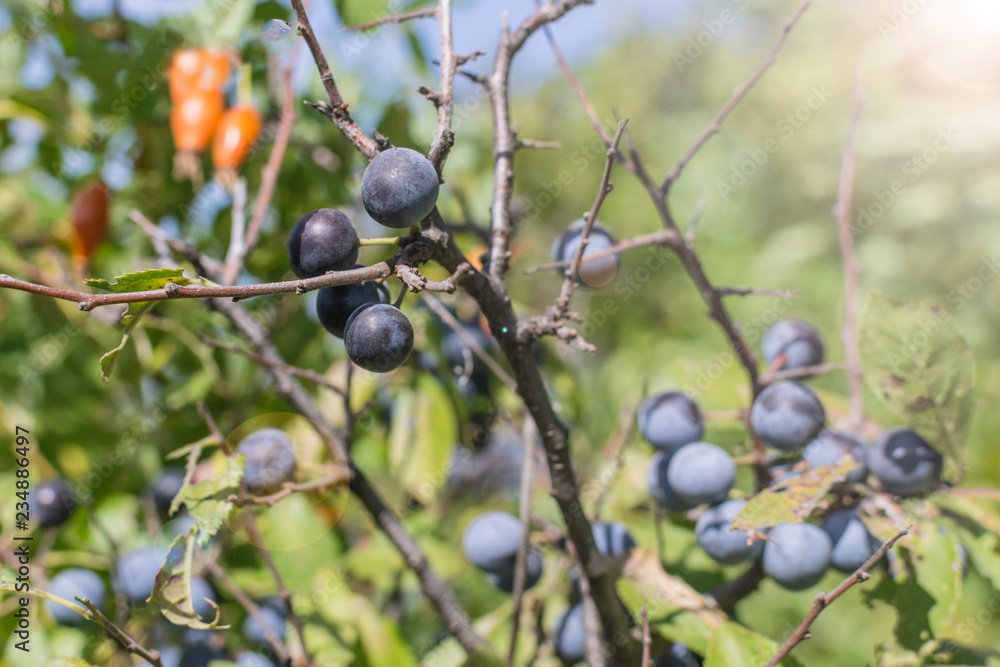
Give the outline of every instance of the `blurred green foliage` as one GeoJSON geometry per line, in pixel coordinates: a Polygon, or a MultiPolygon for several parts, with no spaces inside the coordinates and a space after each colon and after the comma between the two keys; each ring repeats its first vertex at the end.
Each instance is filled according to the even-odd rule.
{"type": "MultiPolygon", "coordinates": [[[[801,316],[823,331],[830,360],[841,360],[842,267],[832,213],[857,69],[866,97],[855,190],[856,239],[863,294],[875,289],[944,308],[966,334],[974,361],[975,411],[962,465],[967,486],[997,486],[1000,453],[992,446],[1000,415],[989,407],[1000,398],[1000,305],[995,248],[999,247],[995,44],[978,40],[976,1],[957,2],[953,12],[970,11],[966,23],[907,13],[897,27],[890,5],[855,2],[816,3],[792,34],[778,62],[692,163],[673,191],[674,209],[683,222],[702,208],[696,246],[714,282],[795,290],[793,302],[766,295],[727,300],[753,345],[775,318],[801,316]]],[[[223,197],[174,180],[164,70],[174,49],[188,43],[237,47],[252,69],[254,97],[272,131],[281,105],[273,84],[287,54],[260,37],[268,19],[291,19],[284,3],[223,0],[151,24],[109,16],[83,18],[71,3],[13,0],[0,39],[0,271],[48,285],[81,289],[83,277],[107,278],[163,264],[128,215],[134,208],[218,258],[228,249],[232,210],[223,197]],[[71,195],[99,173],[114,186],[111,233],[84,277],[69,262],[71,195]],[[38,48],[48,52],[54,72],[41,86],[23,76],[38,48]]],[[[163,539],[145,494],[167,453],[207,436],[196,405],[203,400],[226,435],[257,416],[288,411],[264,372],[248,358],[204,346],[200,335],[239,343],[223,318],[195,301],[158,304],[133,332],[109,383],[102,382],[99,358],[121,342],[120,309],[80,313],[72,303],[0,290],[0,427],[8,434],[19,424],[31,430],[33,480],[61,474],[92,497],[92,506],[47,540],[35,570],[44,573],[74,564],[107,572],[111,544],[86,516],[93,511],[122,550],[163,539]]],[[[572,434],[574,457],[586,490],[607,466],[600,454],[623,418],[648,390],[693,386],[707,411],[746,407],[746,380],[678,262],[648,247],[626,253],[614,284],[576,295],[584,334],[600,351],[590,358],[546,341],[541,352],[547,381],[572,434]]],[[[517,399],[496,381],[489,407],[463,399],[437,353],[443,327],[410,297],[418,345],[406,367],[384,378],[358,375],[351,400],[356,409],[371,403],[352,451],[487,636],[505,647],[512,605],[465,562],[458,545],[464,525],[483,508],[516,509],[514,495],[458,495],[446,485],[453,443],[474,444],[474,417],[486,412],[489,425],[522,420],[517,399]]],[[[996,505],[952,497],[936,519],[948,536],[923,530],[910,546],[918,557],[909,577],[855,588],[819,619],[796,655],[804,665],[996,664],[1000,575],[996,505]],[[956,648],[950,657],[926,652],[932,637],[956,648]],[[970,566],[964,579],[954,569],[964,556],[970,566]]],[[[336,513],[297,495],[260,514],[267,544],[306,544],[273,554],[303,614],[318,665],[460,664],[461,660],[398,554],[353,499],[336,513]]],[[[764,55],[796,2],[692,3],[678,18],[602,48],[574,66],[606,126],[622,115],[652,173],[665,174],[764,55]],[[716,36],[707,26],[725,10],[734,17],[716,36]]],[[[513,85],[512,107],[519,137],[560,142],[559,150],[519,152],[515,195],[520,217],[509,285],[519,313],[540,313],[559,293],[555,275],[524,276],[522,270],[546,261],[553,238],[591,206],[605,153],[564,79],[513,85]]],[[[302,212],[329,205],[349,212],[363,237],[384,235],[364,214],[358,196],[363,161],[322,115],[297,105],[298,117],[260,244],[246,263],[247,282],[288,278],[284,236],[302,212]]],[[[749,643],[764,656],[798,624],[814,598],[765,582],[737,608],[737,618],[756,634],[729,623],[711,638],[685,614],[653,616],[655,632],[715,652],[715,665],[745,664],[749,643]]],[[[486,100],[464,82],[454,124],[458,140],[448,162],[440,205],[445,218],[486,228],[492,188],[491,126],[486,100]]],[[[336,31],[328,37],[330,60],[347,99],[378,109],[377,129],[397,144],[426,149],[435,110],[411,88],[389,99],[366,86],[368,41],[336,31]]],[[[344,348],[317,325],[313,296],[286,295],[245,301],[289,362],[344,382],[344,348]]],[[[111,665],[111,646],[94,628],[62,629],[39,611],[34,618],[31,655],[3,646],[3,664],[40,665],[57,655],[111,665]]],[[[609,495],[601,516],[627,521],[639,544],[655,552],[657,539],[643,475],[651,449],[633,437],[624,469],[609,495]]],[[[688,521],[671,521],[663,528],[667,570],[704,592],[733,577],[739,569],[721,569],[696,547],[688,521]]],[[[656,231],[658,220],[639,183],[618,169],[600,220],[619,238],[656,231]]],[[[224,564],[234,580],[256,598],[274,593],[274,585],[253,547],[224,532],[224,564]]],[[[408,25],[383,29],[412,60],[403,78],[435,86],[437,47],[408,25]]],[[[565,606],[567,557],[553,553],[537,591],[549,623],[565,606]]],[[[844,373],[834,372],[814,380],[833,421],[846,416],[844,373]]],[[[749,447],[738,423],[712,422],[705,438],[742,455],[749,447]]],[[[266,136],[242,170],[252,202],[271,148],[266,136]]],[[[386,10],[377,3],[336,0],[346,22],[370,20],[386,10]]],[[[867,392],[868,436],[900,422],[867,392]]],[[[315,400],[335,423],[344,423],[341,398],[318,387],[315,400]]],[[[303,70],[298,98],[323,99],[320,81],[308,62],[303,70]]],[[[534,512],[558,524],[558,511],[537,484],[534,512]]],[[[3,492],[0,542],[10,538],[14,498],[3,492]]],[[[155,611],[131,620],[138,633],[160,638],[155,611]]],[[[12,450],[3,448],[0,489],[13,489],[12,450]]],[[[10,637],[12,597],[0,597],[0,635],[10,637]]],[[[222,621],[236,626],[245,612],[223,596],[222,621]]],[[[639,607],[646,592],[623,580],[623,599],[639,607]]],[[[458,243],[470,252],[480,240],[463,232],[458,243]]],[[[387,251],[368,247],[362,261],[378,261],[387,251]]],[[[831,590],[839,576],[830,573],[815,590],[831,590]]],[[[467,302],[455,301],[460,314],[476,316],[467,302]]],[[[740,489],[750,491],[750,476],[741,470],[740,489]]],[[[484,72],[486,58],[466,67],[484,72]]]]}

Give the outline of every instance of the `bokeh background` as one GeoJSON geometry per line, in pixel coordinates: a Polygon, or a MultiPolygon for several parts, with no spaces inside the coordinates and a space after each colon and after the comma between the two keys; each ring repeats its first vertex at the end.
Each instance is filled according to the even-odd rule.
{"type": "MultiPolygon", "coordinates": [[[[1000,174],[995,165],[1000,146],[1000,6],[989,0],[816,1],[790,36],[777,63],[688,167],[672,197],[682,223],[703,206],[697,237],[699,254],[715,283],[795,290],[793,301],[758,295],[726,302],[754,340],[779,315],[809,319],[824,333],[830,360],[842,360],[843,275],[832,211],[857,76],[866,100],[858,138],[854,212],[862,301],[872,288],[942,306],[960,323],[974,351],[976,410],[966,451],[966,485],[997,486],[1000,383],[1000,286],[1000,174]]],[[[60,286],[82,285],[69,260],[71,196],[98,175],[113,193],[111,232],[87,272],[103,279],[158,264],[148,239],[127,217],[135,207],[173,235],[194,240],[206,253],[222,257],[228,245],[233,200],[223,188],[173,181],[165,71],[172,50],[187,43],[237,47],[252,67],[255,101],[272,128],[280,107],[274,84],[293,41],[262,39],[270,19],[291,19],[287,3],[238,1],[6,1],[0,8],[0,272],[60,286]]],[[[235,340],[222,319],[193,301],[160,305],[134,335],[109,383],[102,382],[97,358],[121,340],[113,312],[79,313],[73,304],[0,290],[0,425],[28,425],[37,444],[32,461],[35,478],[57,475],[88,483],[95,507],[122,542],[138,544],[156,532],[140,517],[145,484],[164,464],[165,453],[206,435],[195,405],[204,399],[226,433],[259,414],[286,411],[261,371],[246,359],[206,348],[198,335],[235,340]]],[[[664,174],[765,56],[798,3],[781,1],[600,0],[559,22],[552,31],[607,127],[623,117],[652,173],[664,174]]],[[[696,386],[704,410],[739,410],[748,400],[746,381],[684,272],[672,258],[648,272],[649,248],[626,253],[614,284],[575,297],[596,356],[581,355],[548,341],[543,351],[546,378],[573,433],[576,462],[585,482],[600,471],[605,443],[648,389],[696,386]]],[[[501,599],[455,550],[463,525],[483,507],[514,508],[513,495],[453,494],[446,473],[456,440],[472,446],[471,413],[436,358],[442,327],[410,299],[419,339],[409,366],[385,378],[361,377],[356,402],[377,401],[354,450],[360,465],[406,514],[406,522],[476,617],[499,607],[501,599]],[[416,507],[407,492],[431,489],[416,507]],[[407,401],[409,420],[398,419],[400,400],[407,401]],[[438,369],[419,379],[420,366],[438,369]]],[[[520,55],[512,71],[512,111],[519,137],[559,143],[559,148],[518,153],[515,204],[521,215],[509,283],[519,313],[540,313],[559,293],[555,274],[525,275],[524,270],[547,261],[553,238],[592,205],[604,152],[541,34],[520,55]]],[[[410,660],[433,642],[438,628],[396,555],[354,502],[334,527],[293,499],[270,522],[277,543],[283,518],[316,533],[308,547],[275,555],[294,589],[307,593],[335,579],[347,605],[365,602],[379,639],[359,633],[361,649],[331,637],[328,654],[346,662],[381,645],[381,659],[410,660]]],[[[433,134],[434,109],[415,89],[436,83],[439,48],[433,19],[358,35],[340,27],[385,16],[385,2],[312,0],[310,15],[356,121],[402,144],[425,150],[433,134]]],[[[364,213],[358,194],[364,162],[324,117],[302,105],[261,241],[241,281],[273,281],[288,277],[284,240],[293,222],[306,211],[331,205],[349,212],[362,236],[384,234],[364,213]]],[[[454,123],[457,141],[447,165],[440,206],[446,219],[488,226],[492,163],[489,106],[474,84],[460,78],[454,123]]],[[[897,613],[858,588],[820,619],[797,655],[809,665],[871,664],[897,613]]],[[[344,348],[317,325],[312,295],[248,301],[291,363],[342,379],[344,348]]],[[[487,51],[468,71],[487,71],[504,11],[514,25],[534,9],[533,1],[456,1],[456,52],[487,51]]],[[[642,545],[653,549],[655,537],[643,478],[649,447],[633,439],[634,459],[615,486],[603,513],[628,522],[642,545]]],[[[618,170],[600,221],[620,238],[658,230],[656,214],[636,179],[618,170]]],[[[743,622],[780,640],[811,604],[812,595],[787,593],[767,582],[738,609],[743,622]]],[[[729,578],[694,548],[688,526],[667,526],[667,563],[703,591],[729,578]]],[[[957,618],[976,619],[973,644],[997,650],[996,589],[972,570],[957,618]]],[[[38,621],[33,655],[1,654],[9,665],[40,664],[54,651],[85,656],[98,640],[93,633],[53,628],[38,621]]],[[[107,557],[105,539],[80,515],[59,537],[46,568],[107,557]]],[[[244,585],[266,593],[267,576],[248,548],[236,546],[228,564],[244,585]]],[[[297,98],[322,100],[320,81],[304,47],[297,52],[293,79],[297,98]]],[[[835,420],[846,413],[845,375],[837,371],[814,381],[835,420]]],[[[494,386],[491,428],[521,418],[515,398],[494,386]]],[[[707,437],[739,453],[747,448],[737,423],[712,423],[707,437]]],[[[242,170],[252,200],[271,146],[265,141],[242,170]]],[[[316,397],[334,420],[343,418],[339,399],[319,389],[316,397]]],[[[874,429],[895,423],[867,394],[874,429]]],[[[12,454],[3,449],[0,488],[11,486],[12,454]]],[[[554,507],[539,487],[535,511],[555,519],[554,507]]],[[[2,498],[2,536],[8,536],[11,498],[2,498]]],[[[387,255],[375,247],[362,252],[366,263],[387,255]]],[[[459,244],[470,252],[480,241],[464,233],[459,244]]]]}

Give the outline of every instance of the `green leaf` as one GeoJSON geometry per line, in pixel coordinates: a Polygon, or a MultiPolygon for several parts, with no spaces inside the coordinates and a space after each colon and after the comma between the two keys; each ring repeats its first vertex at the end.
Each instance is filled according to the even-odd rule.
{"type": "Polygon", "coordinates": [[[888,409],[958,463],[964,445],[972,411],[973,357],[968,342],[950,315],[942,309],[925,304],[897,299],[873,290],[861,320],[859,346],[866,380],[888,409]]]}
{"type": "Polygon", "coordinates": [[[928,523],[914,536],[912,554],[916,582],[934,599],[935,603],[929,611],[928,618],[929,627],[935,638],[944,638],[954,622],[961,598],[963,569],[963,556],[958,538],[950,531],[940,530],[937,526],[928,523]]]}
{"type": "MultiPolygon", "coordinates": [[[[708,645],[705,667],[759,667],[767,662],[780,648],[779,644],[771,639],[732,622],[727,621],[715,631],[708,645]]],[[[793,657],[788,656],[778,664],[789,667],[800,664],[793,657]]]]}
{"type": "Polygon", "coordinates": [[[242,453],[225,457],[225,467],[217,480],[207,480],[183,487],[176,497],[174,502],[178,507],[183,502],[192,518],[196,521],[198,530],[198,543],[203,546],[221,528],[235,505],[226,499],[231,495],[238,494],[245,467],[245,457],[242,453]]]}
{"type": "MultiPolygon", "coordinates": [[[[148,291],[162,289],[168,282],[180,285],[205,284],[205,280],[199,279],[194,280],[182,277],[183,269],[177,269],[151,269],[117,276],[114,283],[101,279],[85,279],[85,283],[92,288],[111,293],[122,293],[148,291]]],[[[107,383],[113,371],[119,354],[124,348],[133,330],[143,315],[149,311],[157,302],[131,302],[120,320],[124,326],[123,338],[120,344],[101,357],[100,362],[103,380],[107,383]]]]}
{"type": "Polygon", "coordinates": [[[194,602],[191,584],[193,556],[195,547],[195,528],[185,534],[178,535],[171,544],[163,565],[155,576],[153,590],[148,601],[159,609],[164,616],[172,623],[198,629],[226,629],[230,626],[218,626],[219,610],[214,601],[208,600],[215,610],[215,617],[211,623],[204,623],[194,611],[194,602]]]}
{"type": "Polygon", "coordinates": [[[732,529],[751,533],[786,522],[803,522],[818,507],[834,485],[844,480],[849,473],[858,466],[853,457],[845,456],[840,462],[807,470],[786,481],[768,488],[751,498],[738,516],[732,523],[732,529]]]}
{"type": "Polygon", "coordinates": [[[423,502],[431,501],[445,481],[451,454],[458,437],[457,419],[447,393],[440,383],[432,376],[424,374],[417,379],[415,392],[401,392],[394,409],[389,455],[390,469],[409,494],[423,502]]]}

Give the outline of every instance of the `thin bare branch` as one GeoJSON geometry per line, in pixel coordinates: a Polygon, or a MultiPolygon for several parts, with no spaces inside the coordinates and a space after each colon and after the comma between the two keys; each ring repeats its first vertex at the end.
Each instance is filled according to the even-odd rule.
{"type": "Polygon", "coordinates": [[[864,105],[864,98],[860,73],[856,73],[852,113],[849,131],[842,156],[837,199],[833,212],[836,222],[844,272],[844,316],[841,336],[844,344],[848,370],[849,424],[851,428],[859,428],[863,419],[862,374],[857,329],[857,311],[859,268],[855,253],[851,219],[851,208],[853,184],[856,164],[856,141],[864,105]]]}
{"type": "Polygon", "coordinates": [[[422,18],[430,18],[436,15],[437,7],[427,7],[392,15],[388,15],[367,23],[345,26],[341,29],[344,31],[365,32],[388,24],[399,24],[410,20],[422,18]]]}
{"type": "Polygon", "coordinates": [[[760,295],[776,296],[783,299],[788,300],[795,298],[797,292],[793,291],[776,289],[749,287],[742,287],[733,286],[729,287],[720,287],[716,288],[718,293],[722,296],[737,296],[760,295]]]}
{"type": "Polygon", "coordinates": [[[86,597],[76,597],[75,599],[85,606],[90,613],[90,619],[102,627],[107,636],[118,642],[124,650],[131,654],[141,657],[156,667],[163,667],[159,651],[147,649],[109,619],[86,597]]]}
{"type": "Polygon", "coordinates": [[[291,0],[298,23],[298,33],[304,38],[316,64],[329,101],[330,109],[330,117],[347,139],[351,141],[357,150],[370,159],[379,151],[375,141],[360,128],[351,117],[348,111],[348,105],[342,97],[323,51],[314,33],[302,0],[291,0]]]}
{"type": "Polygon", "coordinates": [[[516,556],[513,591],[514,607],[511,622],[512,626],[507,659],[507,667],[513,667],[516,654],[517,642],[519,634],[523,596],[526,588],[527,562],[530,545],[530,523],[531,495],[533,480],[533,467],[535,456],[535,446],[536,434],[533,422],[526,420],[522,440],[523,453],[520,485],[519,513],[522,529],[522,533],[516,556]]]}
{"type": "Polygon", "coordinates": [[[213,561],[209,561],[206,567],[207,571],[211,574],[213,579],[220,587],[225,588],[241,607],[247,612],[249,616],[255,619],[264,633],[265,639],[274,651],[276,656],[281,664],[287,663],[290,659],[288,649],[282,641],[273,630],[267,620],[262,614],[260,608],[229,576],[223,568],[213,561]]]}
{"type": "Polygon", "coordinates": [[[710,138],[720,131],[723,122],[777,60],[777,55],[784,44],[789,34],[811,3],[807,0],[798,9],[789,21],[784,24],[778,39],[762,63],[749,79],[736,89],[730,98],[719,111],[708,126],[684,155],[671,169],[667,174],[660,188],[664,195],[668,194],[671,187],[691,160],[710,138]]]}
{"type": "Polygon", "coordinates": [[[437,7],[432,10],[437,17],[440,29],[441,50],[439,91],[433,96],[438,113],[435,134],[429,154],[429,159],[441,176],[444,164],[454,142],[455,136],[451,128],[453,101],[454,79],[458,64],[454,51],[452,32],[452,15],[451,0],[439,0],[437,7]]]}
{"type": "Polygon", "coordinates": [[[566,273],[559,297],[556,302],[556,312],[563,315],[568,309],[572,296],[579,283],[579,272],[582,259],[589,241],[590,235],[596,223],[596,219],[605,199],[613,187],[610,179],[619,143],[628,123],[627,119],[619,122],[616,132],[608,149],[604,168],[595,199],[591,209],[585,216],[585,223],[570,265],[566,273]]]}
{"type": "Polygon", "coordinates": [[[860,567],[829,594],[819,594],[815,599],[812,607],[802,622],[789,638],[769,660],[764,667],[775,667],[792,650],[800,643],[808,638],[809,630],[812,624],[820,614],[825,609],[853,586],[863,582],[870,578],[869,570],[879,562],[898,540],[907,535],[910,528],[906,528],[887,541],[860,567]]]}
{"type": "Polygon", "coordinates": [[[285,482],[280,490],[272,494],[261,496],[241,496],[231,495],[226,499],[237,506],[244,507],[254,505],[272,507],[281,500],[295,493],[302,493],[327,490],[344,485],[349,484],[351,474],[349,469],[344,466],[335,466],[336,470],[331,473],[307,482],[299,483],[285,482]]]}
{"type": "MultiPolygon", "coordinates": [[[[623,240],[605,249],[590,254],[581,260],[581,265],[631,249],[656,245],[668,245],[676,238],[676,234],[670,230],[662,230],[652,233],[636,236],[630,239],[623,240]]],[[[524,274],[532,274],[542,271],[557,269],[569,266],[574,258],[537,265],[525,270],[524,274]]]]}
{"type": "Polygon", "coordinates": [[[425,294],[423,298],[424,303],[454,331],[470,349],[511,391],[516,392],[517,388],[516,382],[510,376],[482,347],[476,340],[447,308],[431,295],[425,294]]]}
{"type": "Polygon", "coordinates": [[[271,359],[234,345],[225,343],[206,336],[199,336],[200,340],[207,345],[221,350],[240,354],[255,362],[267,365],[276,365],[286,372],[343,395],[344,389],[322,375],[313,371],[304,369],[271,359]]]}
{"type": "Polygon", "coordinates": [[[770,384],[777,381],[802,378],[838,370],[844,370],[848,368],[847,364],[843,362],[830,362],[828,363],[791,369],[775,371],[767,373],[761,376],[760,381],[761,385],[770,384]]]}
{"type": "Polygon", "coordinates": [[[258,551],[265,562],[277,587],[279,597],[283,601],[289,620],[296,631],[300,645],[302,660],[295,661],[303,667],[313,667],[314,661],[306,645],[304,624],[301,618],[296,612],[292,603],[292,596],[271,554],[265,543],[257,525],[253,510],[248,510],[245,514],[246,526],[252,542],[258,546],[258,551]]]}
{"type": "Polygon", "coordinates": [[[236,282],[246,257],[253,251],[259,239],[261,229],[276,188],[281,166],[291,135],[296,115],[294,90],[292,84],[292,65],[295,61],[300,42],[297,42],[289,55],[288,64],[281,75],[282,89],[282,110],[272,149],[267,163],[262,171],[261,181],[249,223],[241,246],[227,262],[222,272],[221,280],[222,284],[232,284],[236,282]]]}

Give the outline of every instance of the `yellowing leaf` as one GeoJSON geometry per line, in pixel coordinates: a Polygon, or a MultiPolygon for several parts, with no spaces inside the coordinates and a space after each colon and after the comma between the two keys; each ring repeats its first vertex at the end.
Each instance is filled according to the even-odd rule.
{"type": "Polygon", "coordinates": [[[820,506],[824,498],[835,484],[844,480],[849,473],[858,466],[851,456],[845,456],[840,462],[807,470],[792,478],[767,488],[748,501],[738,517],[732,523],[733,530],[740,530],[750,533],[787,522],[801,522],[807,519],[816,508],[820,506]]]}
{"type": "Polygon", "coordinates": [[[215,617],[211,623],[205,623],[195,612],[191,582],[193,557],[195,545],[195,533],[193,528],[189,533],[178,535],[171,544],[163,565],[155,577],[153,588],[149,601],[154,606],[172,623],[198,629],[226,629],[230,626],[218,626],[219,614],[218,606],[214,602],[209,601],[215,610],[215,617]]]}

